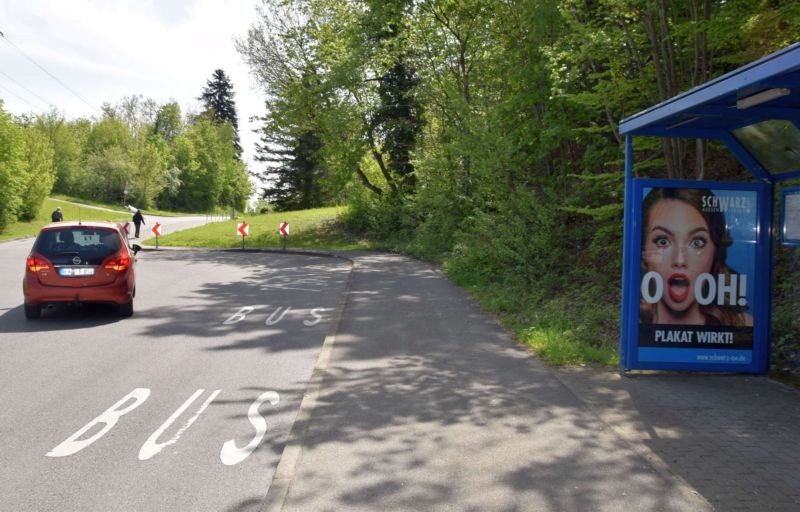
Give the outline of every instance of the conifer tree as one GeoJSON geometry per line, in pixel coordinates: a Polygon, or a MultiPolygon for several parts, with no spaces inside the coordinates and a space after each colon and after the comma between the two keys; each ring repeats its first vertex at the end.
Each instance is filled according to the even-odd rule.
{"type": "Polygon", "coordinates": [[[222,69],[216,69],[212,75],[212,78],[208,80],[202,94],[198,99],[203,102],[205,109],[204,113],[210,117],[215,123],[230,122],[234,129],[234,139],[233,143],[236,150],[236,158],[241,159],[242,150],[238,130],[238,122],[234,96],[233,86],[229,78],[222,69]]]}

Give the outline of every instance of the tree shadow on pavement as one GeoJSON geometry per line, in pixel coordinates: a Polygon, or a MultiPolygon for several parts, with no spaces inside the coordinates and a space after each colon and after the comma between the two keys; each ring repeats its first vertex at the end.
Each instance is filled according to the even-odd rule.
{"type": "Polygon", "coordinates": [[[359,257],[346,309],[335,340],[334,352],[307,433],[302,437],[303,455],[290,489],[286,510],[685,510],[703,509],[703,502],[688,494],[680,481],[657,473],[641,455],[607,428],[547,369],[519,347],[459,289],[449,283],[437,269],[400,256],[376,255],[359,257]]]}

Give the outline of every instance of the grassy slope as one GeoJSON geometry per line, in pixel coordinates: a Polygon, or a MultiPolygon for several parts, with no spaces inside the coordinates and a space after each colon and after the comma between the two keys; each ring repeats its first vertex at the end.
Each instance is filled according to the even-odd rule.
{"type": "MultiPolygon", "coordinates": [[[[236,248],[242,246],[242,237],[237,234],[237,225],[243,222],[249,224],[249,235],[245,241],[245,248],[282,248],[282,241],[278,233],[279,224],[285,221],[290,223],[290,235],[286,246],[291,249],[348,250],[369,248],[367,244],[347,235],[336,221],[343,209],[333,207],[308,210],[247,216],[241,219],[211,223],[204,226],[159,237],[159,246],[205,247],[212,248],[236,248]]],[[[154,239],[147,239],[144,245],[155,245],[154,239]]]]}
{"type": "MultiPolygon", "coordinates": [[[[130,213],[114,205],[95,204],[115,211],[98,210],[93,208],[80,207],[67,202],[68,198],[61,199],[47,198],[44,202],[35,219],[29,222],[16,222],[9,225],[0,234],[0,240],[4,240],[31,236],[35,236],[44,225],[50,223],[52,210],[60,206],[65,220],[126,220],[130,219],[130,213]]],[[[77,202],[84,202],[76,199],[77,202]]]]}

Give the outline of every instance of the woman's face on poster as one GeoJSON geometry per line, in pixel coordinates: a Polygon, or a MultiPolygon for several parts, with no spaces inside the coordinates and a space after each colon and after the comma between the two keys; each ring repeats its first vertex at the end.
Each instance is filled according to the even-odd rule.
{"type": "Polygon", "coordinates": [[[716,247],[711,238],[708,224],[700,212],[688,203],[675,199],[662,199],[654,204],[649,215],[643,256],[645,264],[649,270],[658,272],[662,277],[664,288],[662,303],[671,310],[678,313],[684,312],[695,304],[694,285],[699,274],[711,272],[716,247]]]}

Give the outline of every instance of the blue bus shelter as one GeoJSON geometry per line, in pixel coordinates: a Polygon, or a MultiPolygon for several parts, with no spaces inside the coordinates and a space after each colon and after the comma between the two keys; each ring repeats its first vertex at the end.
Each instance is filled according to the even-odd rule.
{"type": "Polygon", "coordinates": [[[800,178],[800,42],[621,121],[620,133],[625,136],[625,181],[622,314],[620,356],[620,370],[682,370],[736,372],[762,374],[768,371],[770,353],[771,293],[774,237],[785,245],[800,245],[800,188],[784,187],[776,206],[776,184],[784,180],[800,178]],[[634,178],[633,166],[633,136],[641,136],[715,140],[724,145],[754,178],[746,182],[723,182],[634,178]],[[777,206],[781,208],[779,226],[773,225],[777,206]]]}

